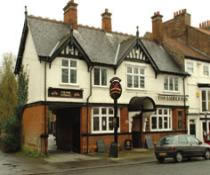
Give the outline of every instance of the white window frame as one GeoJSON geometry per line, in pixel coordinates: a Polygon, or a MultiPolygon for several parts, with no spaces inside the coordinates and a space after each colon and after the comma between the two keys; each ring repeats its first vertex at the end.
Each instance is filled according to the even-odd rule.
{"type": "Polygon", "coordinates": [[[93,86],[98,87],[108,87],[108,69],[103,67],[94,67],[93,72],[93,76],[92,74],[93,78],[93,86]],[[99,78],[99,83],[97,86],[95,83],[95,69],[99,69],[99,76],[98,74],[99,78]],[[105,70],[106,70],[106,85],[102,85],[102,81],[103,83],[102,78],[102,71],[105,70]]]}
{"type": "Polygon", "coordinates": [[[60,80],[61,84],[70,85],[77,85],[78,83],[78,61],[74,59],[70,59],[62,58],[61,61],[61,82],[60,80]],[[63,82],[62,79],[62,75],[63,77],[62,70],[64,69],[68,69],[68,82],[63,82]],[[70,74],[71,70],[75,70],[76,72],[76,81],[75,83],[71,82],[72,80],[71,81],[71,76],[70,74]],[[68,66],[64,66],[62,65],[62,61],[68,61],[68,66]],[[72,61],[76,62],[76,67],[71,67],[71,63],[72,61]]]}
{"type": "MultiPolygon", "coordinates": [[[[114,119],[114,109],[113,107],[94,107],[92,108],[91,117],[91,133],[96,134],[112,133],[114,133],[114,126],[112,130],[109,129],[109,118],[113,117],[114,119]],[[94,131],[94,117],[98,117],[99,119],[99,129],[98,131],[94,131]],[[102,117],[106,117],[106,122],[107,126],[106,130],[102,130],[102,117]],[[94,114],[94,109],[99,109],[99,114],[94,114]],[[105,114],[102,114],[102,109],[106,109],[107,112],[105,116],[105,114]],[[113,114],[109,114],[109,108],[111,108],[113,110],[113,114]]],[[[119,124],[118,132],[120,132],[120,110],[118,110],[119,124]]]]}
{"type": "Polygon", "coordinates": [[[162,131],[171,131],[172,129],[172,114],[171,109],[167,108],[158,108],[154,114],[152,116],[151,114],[150,125],[150,131],[154,132],[159,131],[157,132],[162,131]],[[156,128],[152,128],[152,119],[155,118],[156,118],[156,128]],[[159,123],[161,117],[162,121],[162,128],[159,128],[159,123]],[[165,127],[164,126],[166,120],[167,122],[167,126],[168,126],[167,128],[165,127]],[[164,114],[164,110],[167,110],[167,114],[164,114]],[[162,114],[159,114],[159,110],[163,111],[162,112],[162,114]],[[167,120],[164,119],[166,118],[167,120]]]}
{"type": "Polygon", "coordinates": [[[209,112],[210,110],[208,106],[209,103],[210,105],[210,99],[208,97],[208,92],[210,92],[210,89],[208,88],[203,88],[205,89],[201,89],[201,111],[204,112],[209,112]],[[202,100],[203,90],[205,92],[205,96],[206,98],[205,102],[206,106],[206,110],[203,110],[203,98],[202,100]]]}
{"type": "Polygon", "coordinates": [[[205,76],[209,76],[210,75],[209,72],[209,65],[207,64],[203,64],[203,75],[205,76]]]}
{"type": "Polygon", "coordinates": [[[178,77],[170,76],[165,76],[164,78],[163,87],[164,91],[175,92],[179,92],[179,90],[180,82],[178,77]],[[172,81],[172,89],[170,89],[171,79],[172,81]],[[165,86],[166,84],[167,82],[167,86],[165,86]],[[176,88],[177,86],[177,90],[176,88]]]}
{"type": "Polygon", "coordinates": [[[194,70],[194,63],[191,61],[187,61],[186,64],[186,72],[191,73],[189,74],[193,74],[194,70]]]}
{"type": "Polygon", "coordinates": [[[126,86],[129,89],[145,89],[146,84],[145,81],[145,67],[140,66],[128,65],[127,64],[126,77],[126,81],[127,79],[126,86]],[[138,77],[138,86],[136,87],[134,87],[134,77],[138,77]],[[131,76],[132,78],[132,80],[131,87],[128,86],[128,76],[131,76]],[[135,73],[134,70],[137,69],[138,71],[138,73],[135,73]],[[141,82],[143,78],[143,87],[141,87],[142,83],[141,82]],[[129,67],[131,70],[131,72],[128,72],[129,67]]]}

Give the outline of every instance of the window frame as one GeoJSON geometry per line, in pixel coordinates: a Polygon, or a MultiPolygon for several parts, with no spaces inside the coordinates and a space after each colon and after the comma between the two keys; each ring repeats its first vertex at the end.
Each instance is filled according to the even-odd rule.
{"type": "Polygon", "coordinates": [[[209,112],[210,110],[210,97],[209,99],[210,93],[210,89],[208,88],[204,88],[206,89],[201,89],[201,111],[204,112],[209,112]],[[203,100],[203,92],[205,92],[205,100],[203,100]],[[205,109],[207,110],[202,110],[204,109],[203,106],[204,102],[205,104],[205,109]],[[209,92],[209,96],[208,94],[209,92]]]}
{"type": "Polygon", "coordinates": [[[195,73],[194,72],[194,62],[190,61],[187,61],[186,64],[186,72],[190,73],[191,74],[195,73]]]}
{"type": "MultiPolygon", "coordinates": [[[[112,130],[109,129],[109,121],[110,121],[109,119],[113,117],[114,118],[114,108],[112,107],[107,107],[103,106],[101,107],[93,107],[91,111],[91,133],[94,134],[99,134],[110,133],[114,133],[114,125],[112,130]],[[94,118],[97,117],[99,118],[99,128],[98,130],[94,130],[94,118]],[[105,117],[106,117],[106,130],[103,130],[102,128],[103,126],[102,122],[103,122],[102,118],[105,117]],[[99,111],[99,113],[98,114],[94,114],[94,109],[98,109],[99,111]],[[102,114],[102,109],[106,109],[106,114],[102,114]],[[112,109],[113,113],[113,114],[111,114],[109,113],[109,109],[112,109]]],[[[118,109],[119,125],[118,132],[120,132],[120,110],[118,109]]]]}
{"type": "Polygon", "coordinates": [[[163,87],[164,91],[171,92],[179,92],[180,90],[180,84],[179,77],[171,76],[165,76],[164,79],[163,87]],[[172,85],[172,89],[171,86],[171,84],[172,85]],[[167,86],[167,90],[166,88],[167,86]],[[172,84],[171,83],[172,81],[172,84]]]}
{"type": "Polygon", "coordinates": [[[60,68],[61,72],[61,84],[68,85],[78,85],[78,61],[76,59],[72,59],[62,58],[61,61],[61,70],[60,68]],[[68,71],[68,82],[63,82],[63,69],[67,69],[68,71]],[[74,82],[76,83],[72,82],[71,75],[71,70],[75,70],[76,71],[76,75],[75,79],[76,81],[74,82]],[[68,62],[68,66],[63,66],[63,61],[67,61],[68,62]],[[76,66],[74,67],[71,66],[71,62],[76,62],[76,66]]]}
{"type": "Polygon", "coordinates": [[[207,64],[203,64],[203,75],[205,76],[209,76],[210,74],[209,69],[209,65],[207,64]],[[207,68],[207,70],[204,69],[207,68]],[[204,73],[207,72],[207,74],[204,73]]]}
{"type": "Polygon", "coordinates": [[[155,113],[151,115],[150,126],[150,131],[153,132],[159,131],[160,132],[168,131],[172,131],[172,113],[170,108],[157,108],[156,112],[155,113]],[[156,128],[153,128],[153,117],[156,121],[156,128]],[[160,122],[159,124],[160,119],[161,117],[162,123],[162,128],[160,128],[160,122]],[[167,127],[165,127],[166,121],[165,119],[167,118],[167,127]],[[164,114],[165,110],[167,110],[167,114],[164,114]],[[158,112],[161,111],[161,114],[158,112]]]}
{"type": "Polygon", "coordinates": [[[108,87],[108,69],[104,67],[94,67],[93,72],[93,82],[92,83],[94,87],[108,87]],[[99,80],[99,84],[95,84],[95,70],[98,69],[99,69],[99,76],[98,74],[99,78],[98,76],[99,80]],[[102,85],[103,83],[102,77],[103,79],[102,71],[105,70],[106,72],[106,84],[104,85],[102,85]]]}
{"type": "Polygon", "coordinates": [[[145,79],[146,78],[145,75],[145,67],[141,66],[139,66],[128,64],[126,67],[126,88],[129,89],[140,89],[144,90],[146,86],[145,79]],[[131,78],[131,87],[129,87],[128,82],[129,80],[128,79],[129,75],[131,78]],[[135,82],[136,79],[134,78],[138,77],[137,84],[135,82]],[[138,73],[135,73],[135,69],[139,70],[138,71],[138,73]],[[131,72],[128,72],[129,67],[131,70],[131,72]],[[137,87],[134,86],[137,85],[137,87]]]}

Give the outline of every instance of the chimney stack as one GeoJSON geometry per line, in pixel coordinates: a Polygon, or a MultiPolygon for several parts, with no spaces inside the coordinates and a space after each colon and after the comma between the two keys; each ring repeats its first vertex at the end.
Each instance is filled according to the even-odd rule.
{"type": "Polygon", "coordinates": [[[162,42],[163,38],[163,30],[162,17],[164,16],[160,15],[160,14],[159,10],[157,13],[156,11],[152,17],[151,16],[152,20],[152,34],[153,40],[157,41],[158,42],[162,42]]]}
{"type": "Polygon", "coordinates": [[[78,25],[77,20],[77,7],[79,5],[75,3],[74,0],[70,0],[64,8],[63,11],[64,9],[64,23],[69,24],[71,25],[73,29],[77,29],[78,25]]]}
{"type": "Polygon", "coordinates": [[[112,14],[107,10],[109,9],[105,9],[105,12],[101,14],[102,18],[102,29],[106,32],[112,32],[112,25],[111,16],[112,14]]]}
{"type": "Polygon", "coordinates": [[[210,30],[210,20],[200,23],[199,28],[201,29],[210,30]]]}

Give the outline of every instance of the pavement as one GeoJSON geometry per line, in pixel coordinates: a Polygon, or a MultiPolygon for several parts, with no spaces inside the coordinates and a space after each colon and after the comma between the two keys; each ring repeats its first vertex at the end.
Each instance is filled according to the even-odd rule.
{"type": "Polygon", "coordinates": [[[81,154],[70,152],[61,152],[56,150],[55,143],[53,137],[50,137],[49,154],[45,157],[30,157],[21,152],[14,154],[7,154],[0,151],[0,175],[26,175],[49,174],[56,174],[68,172],[81,170],[88,169],[105,168],[118,166],[139,164],[152,162],[156,161],[153,150],[143,149],[136,149],[120,151],[119,152],[118,158],[113,158],[109,157],[109,153],[95,153],[81,154]]]}
{"type": "Polygon", "coordinates": [[[54,152],[50,153],[47,157],[42,157],[34,158],[26,156],[22,153],[12,154],[8,154],[0,152],[0,175],[9,175],[14,174],[19,175],[52,174],[56,174],[63,173],[71,171],[76,171],[85,169],[104,168],[112,167],[116,166],[131,165],[138,164],[147,163],[155,161],[154,157],[153,150],[139,149],[135,149],[128,151],[119,151],[119,158],[111,158],[108,153],[98,153],[80,154],[69,152],[64,153],[62,152],[54,152]]]}

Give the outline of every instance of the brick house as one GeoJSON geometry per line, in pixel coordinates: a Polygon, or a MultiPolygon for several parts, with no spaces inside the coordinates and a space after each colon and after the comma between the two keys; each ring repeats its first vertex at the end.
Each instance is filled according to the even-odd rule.
{"type": "Polygon", "coordinates": [[[162,15],[158,12],[154,14],[153,21],[154,24],[152,30],[153,30],[152,34],[148,34],[147,36],[163,45],[166,50],[172,55],[173,55],[177,64],[184,70],[190,74],[186,81],[185,86],[185,92],[189,97],[187,104],[189,107],[187,114],[187,119],[188,127],[187,125],[188,134],[196,135],[199,139],[203,140],[205,134],[209,135],[210,131],[210,125],[209,102],[210,86],[209,82],[210,78],[209,68],[210,58],[210,21],[207,21],[200,24],[199,28],[191,26],[191,15],[187,13],[186,9],[174,13],[174,18],[164,22],[162,22],[162,15]]]}
{"type": "MultiPolygon", "coordinates": [[[[103,140],[108,147],[113,141],[113,101],[109,94],[109,80],[115,76],[119,77],[122,81],[122,95],[118,101],[119,105],[118,109],[119,119],[119,143],[122,150],[126,139],[132,140],[134,147],[145,147],[145,137],[149,136],[155,144],[159,138],[167,134],[182,133],[186,133],[186,113],[187,105],[184,85],[188,74],[183,71],[180,65],[175,62],[175,57],[159,43],[150,39],[140,38],[138,29],[135,36],[112,31],[112,26],[111,13],[106,9],[102,15],[102,28],[96,28],[85,26],[78,24],[77,15],[77,4],[72,0],[64,7],[64,21],[58,21],[26,15],[18,56],[14,73],[18,74],[22,65],[29,76],[29,93],[28,102],[23,113],[22,128],[23,147],[47,153],[47,139],[49,132],[48,113],[51,112],[56,116],[56,140],[58,149],[78,152],[83,153],[88,152],[97,151],[96,140],[103,140]]],[[[156,15],[153,18],[153,27],[158,26],[156,23],[156,15]]]]}

